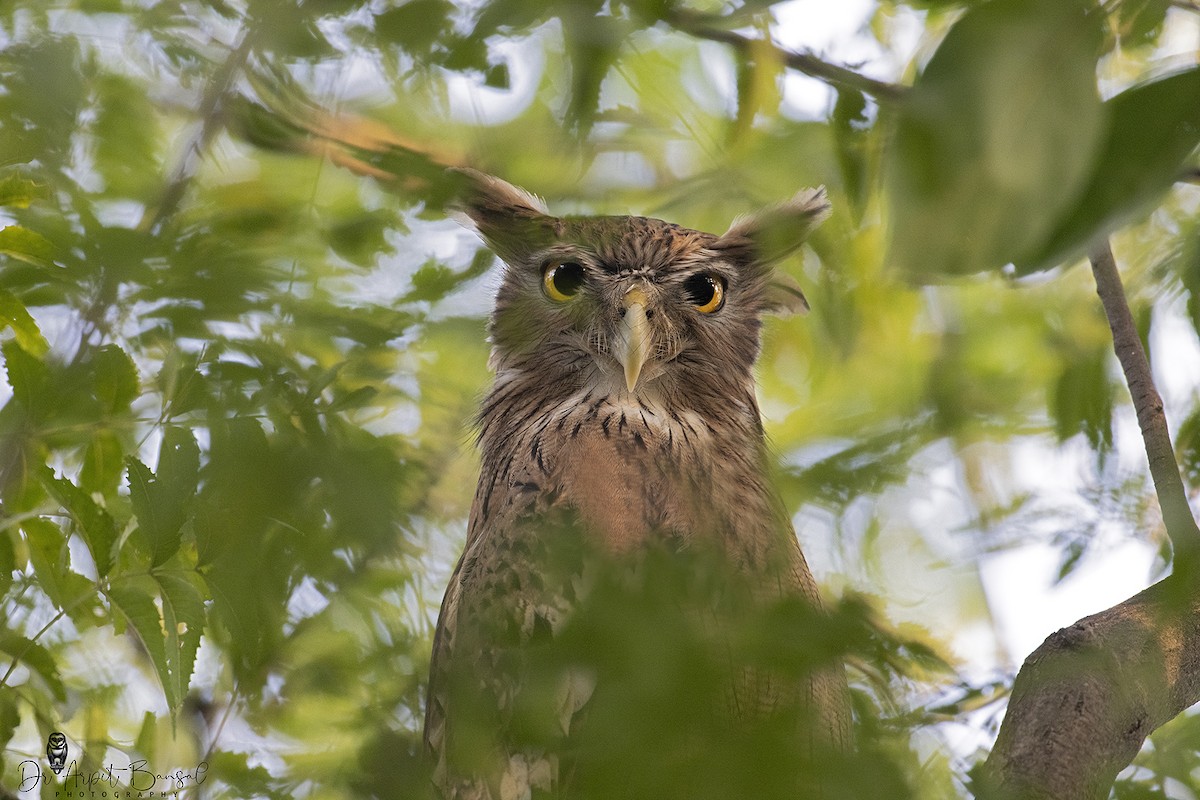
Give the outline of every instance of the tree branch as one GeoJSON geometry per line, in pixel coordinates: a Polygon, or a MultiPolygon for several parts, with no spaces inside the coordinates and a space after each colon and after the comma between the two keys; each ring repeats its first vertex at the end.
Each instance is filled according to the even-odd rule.
{"type": "Polygon", "coordinates": [[[747,37],[732,31],[712,26],[712,16],[680,11],[674,11],[664,20],[678,30],[697,38],[729,44],[740,52],[747,52],[756,47],[766,46],[773,50],[777,57],[790,68],[835,86],[855,89],[882,102],[892,102],[901,99],[908,90],[905,86],[869,78],[845,67],[826,62],[810,53],[794,51],[779,47],[771,42],[747,37]]]}
{"type": "Polygon", "coordinates": [[[1006,715],[996,743],[986,762],[975,772],[975,793],[982,800],[1105,800],[1118,772],[1130,763],[1149,734],[1200,699],[1200,600],[1194,592],[1186,608],[1179,604],[1181,576],[1174,575],[1117,606],[1084,619],[1050,636],[1026,661],[1016,679],[1006,715]]]}
{"type": "Polygon", "coordinates": [[[990,800],[1104,800],[1118,772],[1131,762],[1149,734],[1200,699],[1200,595],[1194,579],[1200,536],[1174,456],[1161,400],[1130,310],[1108,239],[1098,242],[1090,255],[1094,278],[1112,332],[1114,347],[1134,403],[1166,529],[1174,550],[1173,575],[1121,604],[1052,634],[1025,662],[1015,680],[1012,695],[995,747],[976,775],[978,797],[990,800]]]}
{"type": "Polygon", "coordinates": [[[1109,243],[1105,239],[1093,249],[1090,259],[1098,293],[1112,332],[1114,347],[1134,403],[1164,524],[1174,550],[1174,572],[1193,574],[1192,568],[1200,551],[1200,531],[1191,510],[1175,457],[1160,396],[1154,384],[1152,372],[1127,302],[1117,266],[1109,243]]]}

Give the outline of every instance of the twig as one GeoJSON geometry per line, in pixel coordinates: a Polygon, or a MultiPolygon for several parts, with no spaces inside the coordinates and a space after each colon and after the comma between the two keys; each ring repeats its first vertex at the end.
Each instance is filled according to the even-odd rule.
{"type": "Polygon", "coordinates": [[[905,86],[869,78],[846,67],[827,62],[810,53],[793,51],[780,47],[769,41],[756,39],[713,26],[709,22],[712,18],[705,15],[677,11],[669,15],[666,21],[678,30],[698,38],[729,44],[739,51],[748,51],[752,48],[768,46],[782,62],[792,69],[830,84],[855,89],[880,101],[888,102],[900,100],[909,91],[905,86]]]}
{"type": "Polygon", "coordinates": [[[233,83],[235,76],[244,66],[252,49],[256,32],[262,23],[244,30],[240,41],[216,71],[207,86],[199,108],[201,126],[187,146],[173,176],[157,206],[147,208],[139,225],[142,230],[157,232],[164,221],[174,213],[182,199],[195,170],[196,164],[220,129],[221,117],[219,111],[233,83]]]}
{"type": "Polygon", "coordinates": [[[1136,411],[1164,524],[1175,553],[1174,572],[1190,571],[1200,553],[1200,531],[1191,510],[1175,457],[1163,409],[1163,402],[1154,384],[1150,366],[1133,320],[1110,244],[1105,238],[1095,246],[1089,256],[1099,296],[1112,332],[1114,349],[1121,364],[1136,411]]]}

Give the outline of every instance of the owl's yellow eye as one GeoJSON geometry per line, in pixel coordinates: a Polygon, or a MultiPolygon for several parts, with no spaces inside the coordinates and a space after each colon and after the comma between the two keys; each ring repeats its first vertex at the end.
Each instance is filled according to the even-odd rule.
{"type": "Polygon", "coordinates": [[[567,302],[579,292],[585,280],[584,270],[581,264],[568,261],[552,261],[545,268],[543,274],[543,288],[548,297],[557,302],[567,302]]]}
{"type": "Polygon", "coordinates": [[[717,311],[723,306],[725,294],[725,282],[720,278],[707,274],[696,274],[687,279],[684,284],[684,290],[690,302],[702,313],[712,313],[717,311]]]}

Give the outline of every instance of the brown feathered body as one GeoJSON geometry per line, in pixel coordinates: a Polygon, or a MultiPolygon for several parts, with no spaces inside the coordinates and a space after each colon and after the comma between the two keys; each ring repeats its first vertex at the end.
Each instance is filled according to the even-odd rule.
{"type": "MultiPolygon", "coordinates": [[[[556,790],[562,781],[558,759],[535,748],[515,752],[500,733],[487,742],[485,754],[459,758],[456,725],[459,714],[500,728],[509,723],[504,706],[519,692],[522,678],[504,653],[542,635],[553,635],[569,618],[582,590],[574,565],[556,573],[559,555],[583,544],[587,553],[627,558],[650,548],[679,551],[701,547],[716,551],[765,601],[798,596],[818,606],[817,590],[784,509],[768,479],[768,456],[755,397],[753,367],[758,354],[761,314],[782,303],[795,303],[798,290],[780,286],[758,236],[764,222],[742,222],[721,237],[642,217],[553,218],[532,197],[496,179],[471,173],[466,212],[485,239],[507,264],[491,325],[495,382],[478,415],[482,465],[465,548],[442,604],[434,646],[425,740],[439,763],[437,778],[443,794],[456,800],[528,797],[531,790],[556,790]],[[569,298],[547,283],[547,270],[570,264],[569,298]],[[722,299],[716,311],[697,311],[715,280],[722,299]],[[455,705],[463,694],[497,708],[467,710],[455,705]],[[630,378],[630,351],[640,359],[630,378]]],[[[814,707],[829,741],[845,740],[848,716],[841,670],[817,671],[804,686],[785,685],[768,673],[732,675],[729,695],[733,718],[767,713],[779,700],[800,698],[814,707]]],[[[564,733],[582,716],[593,688],[587,675],[563,674],[557,699],[564,733]]],[[[823,195],[810,193],[770,211],[786,220],[794,215],[797,239],[824,214],[823,195]]]]}

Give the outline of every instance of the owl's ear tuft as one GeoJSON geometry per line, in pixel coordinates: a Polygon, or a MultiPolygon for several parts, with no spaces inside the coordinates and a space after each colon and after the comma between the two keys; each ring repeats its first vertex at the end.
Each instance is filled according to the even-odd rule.
{"type": "Polygon", "coordinates": [[[759,265],[771,265],[798,249],[817,225],[830,215],[830,205],[823,187],[801,191],[789,200],[737,218],[712,247],[738,260],[759,265]]]}
{"type": "Polygon", "coordinates": [[[454,168],[449,171],[460,177],[463,183],[459,193],[461,210],[476,224],[492,216],[523,217],[547,216],[548,211],[542,199],[497,177],[469,168],[454,168]]]}
{"type": "Polygon", "coordinates": [[[491,248],[507,262],[517,258],[532,247],[538,246],[552,232],[556,218],[550,216],[543,201],[535,195],[494,176],[469,168],[454,168],[449,171],[461,184],[457,193],[459,199],[453,208],[454,216],[467,226],[474,228],[491,248]]]}

